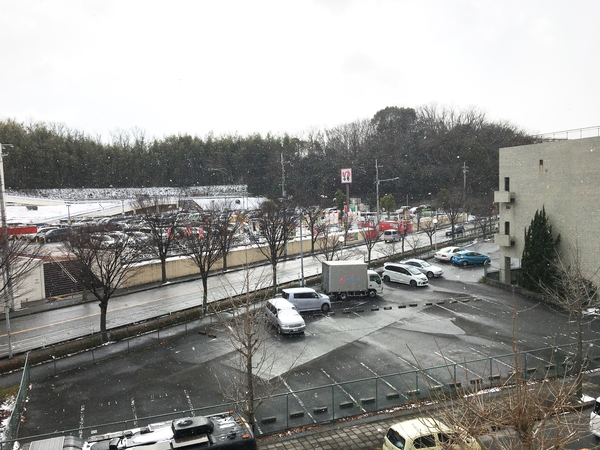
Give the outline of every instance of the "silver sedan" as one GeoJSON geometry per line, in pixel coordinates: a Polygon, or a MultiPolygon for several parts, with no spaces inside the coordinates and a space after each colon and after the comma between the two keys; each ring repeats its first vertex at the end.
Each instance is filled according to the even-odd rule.
{"type": "Polygon", "coordinates": [[[439,277],[443,275],[444,271],[441,267],[431,264],[426,261],[419,259],[410,259],[402,261],[400,263],[412,266],[416,268],[421,272],[427,276],[428,278],[439,277]]]}

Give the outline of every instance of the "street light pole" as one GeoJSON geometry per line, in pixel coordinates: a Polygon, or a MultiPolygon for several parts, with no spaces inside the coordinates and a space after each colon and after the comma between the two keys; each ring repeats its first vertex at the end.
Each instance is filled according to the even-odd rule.
{"type": "MultiPolygon", "coordinates": [[[[399,179],[399,177],[390,178],[390,179],[379,180],[378,173],[378,169],[379,167],[377,163],[377,158],[375,162],[376,164],[376,201],[377,215],[376,213],[377,222],[376,226],[378,227],[379,226],[380,216],[379,195],[379,185],[381,182],[394,181],[399,179]]],[[[389,218],[389,213],[388,216],[389,218]]]]}
{"type": "Polygon", "coordinates": [[[303,242],[302,225],[303,215],[303,211],[300,207],[300,224],[299,222],[300,230],[300,248],[301,270],[301,287],[305,287],[304,275],[303,254],[303,242]]]}
{"type": "Polygon", "coordinates": [[[437,251],[437,225],[438,221],[436,217],[434,220],[433,218],[434,228],[434,236],[435,248],[434,246],[436,253],[437,251]]]}
{"type": "Polygon", "coordinates": [[[8,358],[12,359],[11,331],[10,328],[10,310],[14,305],[13,290],[11,274],[10,257],[10,253],[8,237],[8,231],[6,214],[5,195],[5,186],[3,166],[3,156],[2,149],[14,146],[11,144],[0,144],[0,210],[2,229],[2,258],[4,259],[3,270],[3,276],[6,290],[5,307],[5,314],[7,338],[8,350],[8,358]]]}

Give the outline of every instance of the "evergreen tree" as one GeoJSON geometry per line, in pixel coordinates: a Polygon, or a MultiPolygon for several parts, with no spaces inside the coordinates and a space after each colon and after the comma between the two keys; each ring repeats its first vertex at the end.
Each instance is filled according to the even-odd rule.
{"type": "Polygon", "coordinates": [[[525,234],[524,248],[522,256],[522,274],[520,282],[521,286],[529,290],[536,292],[542,292],[544,288],[552,287],[554,285],[557,275],[556,267],[554,261],[557,256],[557,248],[560,243],[560,235],[555,239],[552,233],[552,227],[549,222],[545,210],[544,206],[541,211],[536,211],[530,226],[526,229],[525,234]]]}

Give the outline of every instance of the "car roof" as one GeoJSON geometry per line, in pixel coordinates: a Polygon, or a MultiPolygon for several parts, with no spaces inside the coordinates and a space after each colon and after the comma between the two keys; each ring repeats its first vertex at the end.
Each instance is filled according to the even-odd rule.
{"type": "Polygon", "coordinates": [[[415,258],[410,258],[412,259],[408,259],[401,261],[401,263],[412,262],[418,262],[420,263],[425,262],[424,260],[415,258]]]}
{"type": "Polygon", "coordinates": [[[277,308],[280,309],[296,309],[296,308],[292,303],[287,300],[283,298],[274,298],[267,301],[272,304],[277,308]]]}
{"type": "Polygon", "coordinates": [[[451,246],[449,247],[442,248],[441,250],[437,251],[439,252],[451,252],[452,250],[460,248],[461,247],[451,246]]]}
{"type": "Polygon", "coordinates": [[[421,436],[441,431],[450,431],[450,428],[444,424],[431,418],[417,418],[404,421],[394,424],[391,428],[400,433],[404,437],[413,440],[421,436]]]}
{"type": "Polygon", "coordinates": [[[294,288],[288,288],[282,289],[283,292],[290,293],[309,292],[314,292],[316,291],[312,288],[302,287],[298,287],[294,288]]]}

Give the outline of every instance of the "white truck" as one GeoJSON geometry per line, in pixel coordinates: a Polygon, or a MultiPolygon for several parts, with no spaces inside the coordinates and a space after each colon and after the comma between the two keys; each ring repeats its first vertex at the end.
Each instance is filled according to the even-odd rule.
{"type": "Polygon", "coordinates": [[[366,263],[357,261],[322,261],[322,271],[321,290],[331,297],[344,300],[351,296],[368,296],[372,298],[379,294],[383,293],[383,284],[381,278],[378,273],[372,270],[368,270],[366,263]]]}

